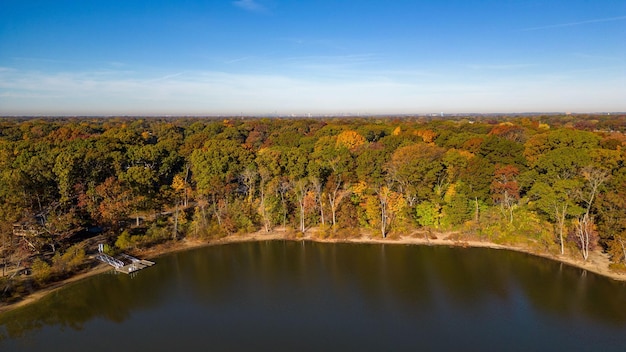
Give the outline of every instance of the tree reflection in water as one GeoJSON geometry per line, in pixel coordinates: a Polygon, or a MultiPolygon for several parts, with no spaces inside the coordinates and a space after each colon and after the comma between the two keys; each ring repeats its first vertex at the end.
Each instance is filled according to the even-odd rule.
{"type": "MultiPolygon", "coordinates": [[[[58,291],[33,304],[3,314],[0,318],[0,338],[6,343],[19,344],[19,340],[34,340],[34,348],[45,345],[36,331],[60,330],[52,334],[62,334],[65,328],[75,331],[92,329],[92,322],[101,319],[124,327],[136,319],[151,319],[137,324],[151,325],[156,335],[166,330],[174,340],[197,330],[197,325],[216,335],[212,340],[217,341],[229,327],[249,336],[279,336],[288,344],[292,334],[294,342],[309,330],[335,340],[335,347],[355,348],[354,340],[359,339],[369,350],[376,339],[424,347],[414,335],[418,332],[429,336],[439,347],[446,347],[448,334],[456,334],[460,341],[474,341],[476,331],[490,331],[495,337],[494,346],[516,336],[514,329],[527,329],[537,336],[549,335],[553,339],[565,338],[553,334],[566,334],[578,328],[601,339],[626,326],[626,285],[593,274],[581,275],[581,270],[521,253],[488,249],[366,244],[328,244],[274,241],[208,247],[156,258],[157,265],[142,271],[136,276],[109,273],[88,278],[58,291]]],[[[328,347],[313,341],[308,344],[311,349],[328,347]]],[[[225,342],[222,347],[233,347],[225,342]]]]}

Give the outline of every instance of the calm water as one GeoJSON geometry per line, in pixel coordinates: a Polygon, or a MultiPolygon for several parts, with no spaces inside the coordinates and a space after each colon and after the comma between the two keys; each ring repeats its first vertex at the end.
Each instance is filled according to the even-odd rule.
{"type": "Polygon", "coordinates": [[[157,265],[131,276],[111,273],[92,277],[67,287],[32,305],[0,315],[0,351],[235,351],[239,350],[308,351],[351,350],[370,351],[463,350],[557,350],[626,351],[626,285],[546,260],[518,253],[493,250],[393,245],[322,244],[275,241],[209,247],[157,258],[157,265]]]}

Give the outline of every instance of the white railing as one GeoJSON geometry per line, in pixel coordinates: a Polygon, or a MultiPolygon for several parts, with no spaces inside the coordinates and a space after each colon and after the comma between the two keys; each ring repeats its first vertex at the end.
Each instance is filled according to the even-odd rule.
{"type": "Polygon", "coordinates": [[[121,261],[107,255],[103,253],[100,253],[95,256],[96,260],[97,259],[116,268],[120,268],[124,266],[125,264],[121,261]]]}

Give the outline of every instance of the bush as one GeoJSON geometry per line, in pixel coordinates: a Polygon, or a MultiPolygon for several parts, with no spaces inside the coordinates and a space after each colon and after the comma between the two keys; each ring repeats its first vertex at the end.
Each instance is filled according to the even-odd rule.
{"type": "Polygon", "coordinates": [[[86,255],[84,249],[78,245],[74,245],[69,248],[62,254],[58,251],[52,259],[52,270],[58,274],[61,275],[72,272],[80,268],[83,264],[85,260],[86,255]]]}
{"type": "Polygon", "coordinates": [[[115,245],[118,248],[122,250],[126,250],[131,248],[135,246],[135,243],[133,243],[130,233],[126,230],[120,234],[116,240],[115,245]]]}
{"type": "Polygon", "coordinates": [[[386,237],[386,239],[391,240],[399,240],[402,234],[402,232],[400,231],[394,231],[396,230],[389,232],[386,237]]]}
{"type": "Polygon", "coordinates": [[[33,289],[29,286],[31,281],[27,280],[13,279],[6,278],[2,278],[0,281],[0,299],[5,303],[10,303],[15,302],[19,300],[25,296],[29,292],[33,289]]]}
{"type": "Polygon", "coordinates": [[[199,224],[199,226],[191,233],[190,237],[205,241],[213,240],[214,239],[219,239],[228,236],[228,234],[224,228],[224,227],[219,225],[216,221],[210,221],[205,228],[199,224]]]}
{"type": "Polygon", "coordinates": [[[103,253],[104,253],[110,256],[115,256],[117,253],[116,249],[108,244],[104,244],[103,253]]]}
{"type": "Polygon", "coordinates": [[[293,228],[289,226],[286,226],[284,230],[284,237],[287,239],[296,239],[301,235],[301,231],[297,231],[293,228]]]}
{"type": "Polygon", "coordinates": [[[329,238],[333,235],[333,231],[332,226],[331,226],[327,224],[323,225],[319,225],[317,233],[314,236],[320,239],[325,239],[329,238]]]}
{"type": "Polygon", "coordinates": [[[229,207],[229,215],[226,220],[231,220],[236,232],[241,233],[249,233],[257,231],[261,222],[260,217],[255,208],[247,202],[243,201],[234,201],[229,207]]]}
{"type": "Polygon", "coordinates": [[[626,265],[623,263],[610,263],[609,265],[609,269],[615,272],[620,273],[626,273],[626,265]]]}
{"type": "Polygon", "coordinates": [[[156,224],[151,225],[146,232],[145,236],[132,236],[131,239],[132,240],[136,238],[136,242],[143,244],[150,244],[164,241],[172,237],[173,233],[173,228],[170,230],[168,226],[160,226],[156,224]]]}
{"type": "Polygon", "coordinates": [[[52,268],[48,263],[41,259],[37,257],[33,262],[31,266],[32,274],[33,277],[37,283],[37,284],[42,285],[49,281],[52,277],[52,268]]]}
{"type": "Polygon", "coordinates": [[[336,229],[335,233],[335,237],[339,239],[357,238],[361,236],[360,228],[356,227],[352,227],[350,228],[342,228],[336,229]]]}
{"type": "Polygon", "coordinates": [[[433,203],[429,201],[424,201],[417,205],[415,209],[417,217],[417,221],[420,226],[432,226],[437,229],[439,225],[439,220],[441,207],[439,204],[433,203]]]}
{"type": "Polygon", "coordinates": [[[455,196],[444,206],[442,210],[441,225],[447,228],[462,224],[467,221],[471,219],[471,213],[468,201],[466,198],[459,196],[455,196]]]}

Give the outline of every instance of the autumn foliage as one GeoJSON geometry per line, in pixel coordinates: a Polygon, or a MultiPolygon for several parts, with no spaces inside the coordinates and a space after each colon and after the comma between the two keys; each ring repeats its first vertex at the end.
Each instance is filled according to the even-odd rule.
{"type": "MultiPolygon", "coordinates": [[[[319,228],[329,237],[364,231],[385,237],[391,234],[406,234],[421,228],[446,228],[474,236],[539,243],[547,250],[593,250],[593,245],[581,246],[576,233],[608,250],[616,263],[626,263],[626,222],[623,215],[623,201],[626,197],[625,116],[570,117],[566,124],[561,116],[493,117],[493,116],[438,120],[424,117],[300,119],[108,118],[6,119],[0,122],[0,226],[7,253],[65,252],[75,244],[97,235],[109,245],[132,249],[186,237],[204,239],[244,232],[285,228],[302,233],[319,228]],[[584,129],[576,129],[576,119],[587,121],[584,129]],[[19,236],[11,237],[13,228],[19,236]]],[[[43,274],[55,265],[51,258],[37,264],[43,274]]]]}

